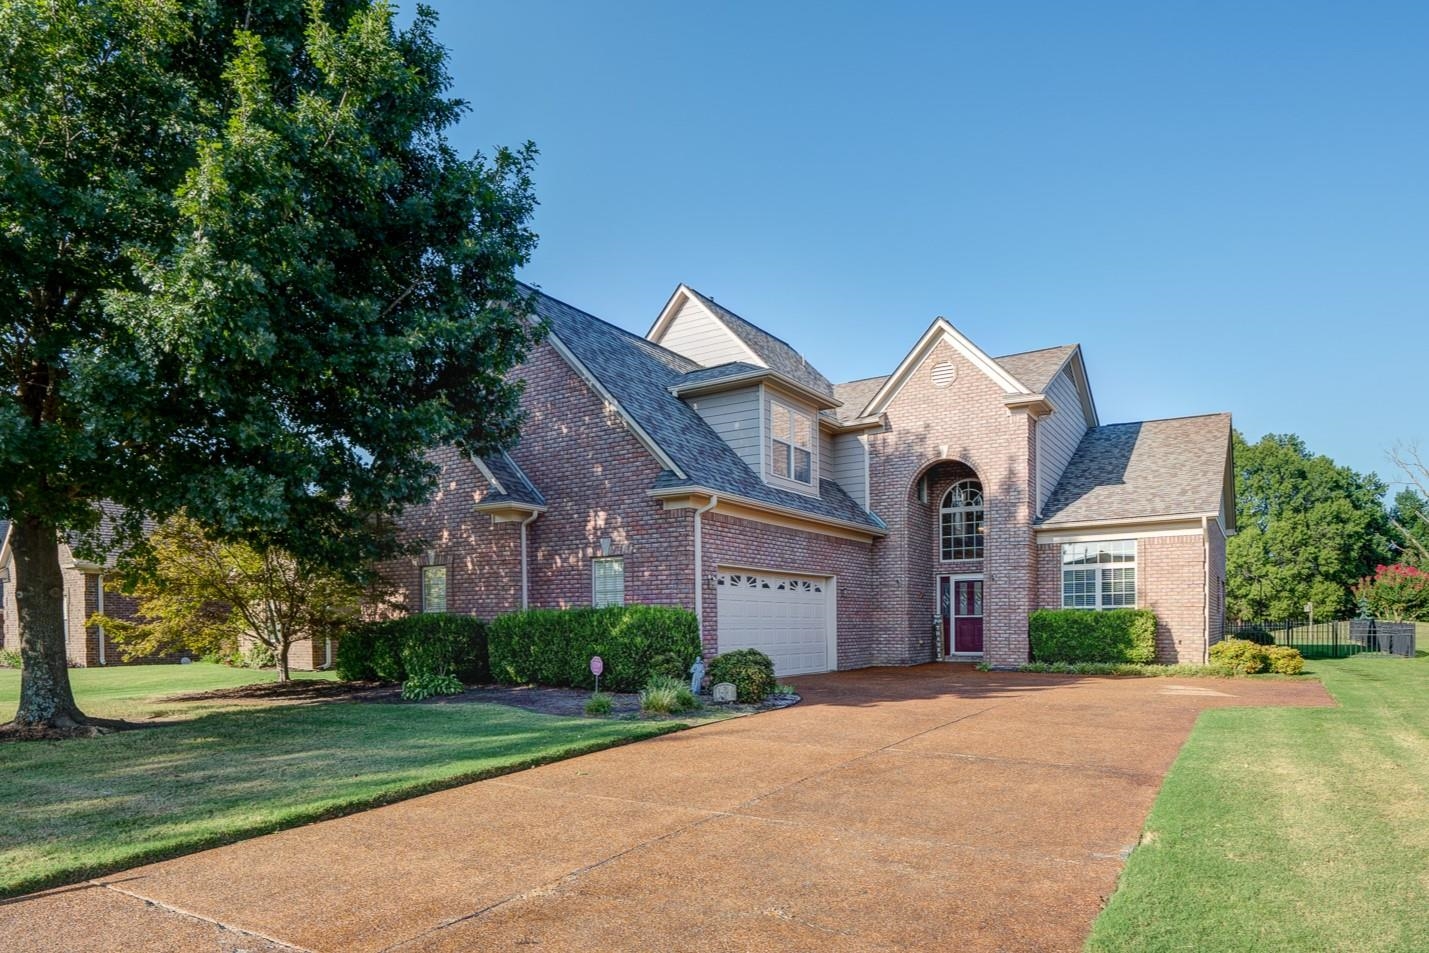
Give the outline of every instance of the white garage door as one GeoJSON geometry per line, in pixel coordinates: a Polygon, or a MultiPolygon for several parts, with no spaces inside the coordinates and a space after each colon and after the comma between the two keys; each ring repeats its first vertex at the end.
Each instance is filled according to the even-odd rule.
{"type": "Polygon", "coordinates": [[[721,569],[718,574],[717,616],[719,649],[721,653],[741,648],[755,648],[770,656],[778,676],[823,672],[836,667],[836,644],[831,610],[832,584],[827,577],[784,575],[721,569]]]}

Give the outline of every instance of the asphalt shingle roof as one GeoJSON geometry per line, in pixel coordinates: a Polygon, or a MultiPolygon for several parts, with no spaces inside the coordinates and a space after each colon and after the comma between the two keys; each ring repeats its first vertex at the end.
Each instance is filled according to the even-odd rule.
{"type": "Polygon", "coordinates": [[[782,373],[810,389],[829,396],[833,395],[833,385],[792,346],[726,308],[707,296],[693,289],[688,289],[698,300],[718,316],[725,325],[772,369],[782,373]]]}
{"type": "Polygon", "coordinates": [[[681,481],[672,471],[657,486],[693,485],[844,522],[884,529],[882,522],[858,505],[837,483],[822,481],[818,498],[767,485],[691,407],[668,390],[700,367],[688,359],[527,286],[532,308],[550,329],[652,439],[689,478],[681,481]]]}
{"type": "Polygon", "coordinates": [[[995,358],[993,359],[1015,378],[1035,393],[1043,392],[1050,384],[1053,377],[1078,346],[1072,344],[1030,351],[995,358]]]}
{"type": "Polygon", "coordinates": [[[756,372],[767,372],[765,368],[744,362],[729,362],[702,368],[690,372],[682,376],[677,382],[677,386],[684,386],[705,383],[756,372]]]}
{"type": "Polygon", "coordinates": [[[1086,432],[1043,510],[1039,525],[1051,525],[1219,512],[1230,445],[1231,415],[1222,414],[1106,425],[1090,429],[1086,432]]]}
{"type": "Polygon", "coordinates": [[[844,404],[835,411],[841,421],[857,418],[887,380],[887,374],[839,384],[834,386],[834,397],[844,404]]]}
{"type": "Polygon", "coordinates": [[[547,505],[545,498],[516,463],[506,452],[484,456],[482,461],[492,475],[501,485],[502,492],[496,492],[485,498],[482,502],[511,502],[537,506],[547,505]]]}

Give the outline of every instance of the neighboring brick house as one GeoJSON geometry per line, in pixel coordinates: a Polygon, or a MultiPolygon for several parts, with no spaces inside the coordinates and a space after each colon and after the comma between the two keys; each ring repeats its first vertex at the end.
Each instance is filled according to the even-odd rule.
{"type": "Polygon", "coordinates": [[[411,609],[492,616],[521,608],[630,602],[684,605],[699,614],[707,656],[749,645],[772,655],[779,675],[979,656],[999,668],[1028,660],[1028,613],[1039,607],[1147,606],[1159,616],[1158,656],[1165,661],[1201,661],[1221,631],[1225,537],[1235,531],[1229,414],[1103,426],[1098,419],[1079,345],[992,358],[939,317],[891,374],[835,386],[786,343],[683,284],[679,286],[644,339],[532,289],[531,305],[550,333],[514,374],[524,380],[522,438],[508,451],[474,462],[443,450],[439,490],[429,504],[409,510],[401,524],[407,537],[425,542],[420,556],[383,567],[411,609]]]}
{"type": "MultiPolygon", "coordinates": [[[[68,533],[60,541],[59,552],[64,588],[62,610],[67,646],[67,656],[71,666],[80,667],[177,662],[194,654],[184,651],[159,655],[148,655],[126,660],[113,640],[101,627],[83,624],[92,615],[100,611],[115,619],[130,620],[138,614],[135,600],[118,591],[114,583],[114,566],[118,552],[114,542],[114,504],[101,504],[102,517],[98,530],[99,547],[106,551],[103,564],[80,558],[75,551],[79,544],[78,534],[68,533]]],[[[9,650],[19,651],[19,628],[13,581],[14,568],[9,539],[9,522],[0,521],[0,645],[9,650]]],[[[303,641],[293,645],[290,652],[290,667],[296,669],[330,668],[332,661],[332,646],[303,641]]]]}

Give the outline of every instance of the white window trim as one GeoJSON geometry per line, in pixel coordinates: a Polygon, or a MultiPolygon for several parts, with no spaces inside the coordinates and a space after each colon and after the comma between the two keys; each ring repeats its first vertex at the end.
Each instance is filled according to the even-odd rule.
{"type": "Polygon", "coordinates": [[[955,481],[940,498],[937,523],[938,547],[939,562],[950,563],[965,562],[986,558],[986,498],[984,489],[980,481],[971,477],[955,481]],[[943,515],[953,513],[973,513],[981,514],[979,525],[982,531],[979,535],[981,540],[981,551],[975,555],[955,556],[945,556],[943,515]],[[949,506],[944,503],[955,488],[969,483],[975,486],[982,502],[976,506],[955,505],[949,506]]]}
{"type": "Polygon", "coordinates": [[[820,461],[819,456],[819,430],[816,416],[789,403],[769,397],[767,415],[769,427],[762,451],[766,458],[766,472],[769,479],[811,491],[817,490],[820,461]],[[774,469],[774,449],[772,445],[778,438],[774,436],[773,416],[779,409],[790,413],[790,441],[780,441],[788,445],[789,476],[778,475],[774,469]],[[801,481],[794,476],[794,453],[796,449],[807,450],[810,458],[810,481],[801,481]],[[800,446],[796,441],[797,426],[795,417],[806,420],[810,439],[809,446],[800,446]]]}
{"type": "Polygon", "coordinates": [[[591,565],[592,606],[598,608],[617,605],[622,606],[626,605],[626,594],[625,561],[623,556],[612,556],[592,558],[591,565]],[[600,598],[598,578],[598,567],[602,564],[618,564],[620,568],[621,585],[620,590],[620,601],[601,603],[600,598]]]}
{"type": "Polygon", "coordinates": [[[419,581],[420,604],[422,613],[445,613],[449,611],[450,601],[449,585],[450,579],[449,569],[447,565],[439,563],[421,566],[419,581]],[[426,581],[428,570],[438,569],[442,570],[443,586],[443,604],[441,609],[433,609],[428,606],[426,581]]]}
{"type": "Polygon", "coordinates": [[[1115,609],[1140,608],[1139,544],[1136,539],[1121,538],[1082,543],[1063,543],[1057,548],[1060,569],[1059,580],[1061,595],[1061,608],[1091,611],[1105,611],[1115,609]],[[1065,548],[1069,546],[1081,546],[1090,548],[1113,543],[1131,543],[1132,557],[1130,562],[1095,563],[1081,566],[1068,566],[1064,561],[1065,548]],[[1104,597],[1104,572],[1113,569],[1132,569],[1132,589],[1133,599],[1130,605],[1106,605],[1104,597]],[[1066,584],[1066,574],[1070,571],[1094,571],[1094,605],[1088,606],[1069,605],[1067,601],[1066,584]]]}

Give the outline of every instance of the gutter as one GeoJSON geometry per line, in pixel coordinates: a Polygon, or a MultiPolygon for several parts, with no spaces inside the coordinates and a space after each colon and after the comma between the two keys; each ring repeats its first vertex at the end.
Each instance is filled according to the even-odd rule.
{"type": "Polygon", "coordinates": [[[527,518],[520,523],[520,549],[521,571],[521,600],[520,606],[523,611],[529,607],[528,558],[528,543],[527,526],[540,516],[542,511],[533,511],[527,518]]]}
{"type": "Polygon", "coordinates": [[[718,495],[711,495],[705,506],[694,508],[694,610],[700,626],[702,636],[703,630],[703,598],[702,559],[702,514],[711,510],[719,503],[718,495]]]}
{"type": "Polygon", "coordinates": [[[884,537],[888,535],[887,527],[841,520],[837,518],[818,515],[792,507],[786,507],[716,490],[705,486],[691,485],[648,490],[648,495],[657,499],[695,495],[702,496],[721,496],[724,502],[735,503],[749,508],[792,517],[812,523],[837,527],[858,532],[873,537],[884,537]]]}

